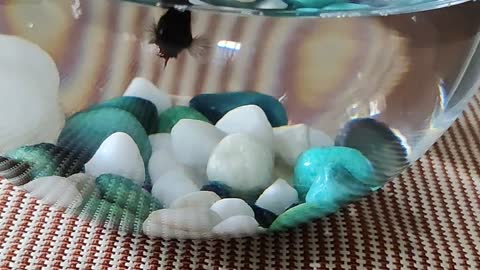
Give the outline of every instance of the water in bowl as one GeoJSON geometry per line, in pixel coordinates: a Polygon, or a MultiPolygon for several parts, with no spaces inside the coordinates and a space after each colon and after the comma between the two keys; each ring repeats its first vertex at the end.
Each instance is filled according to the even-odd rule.
{"type": "Polygon", "coordinates": [[[480,59],[479,55],[480,3],[458,1],[353,1],[347,2],[319,1],[206,1],[161,3],[145,1],[79,1],[43,0],[0,4],[0,118],[0,177],[26,190],[33,196],[87,222],[126,232],[142,233],[153,237],[176,238],[201,238],[249,235],[292,228],[336,212],[344,206],[380,189],[426,151],[460,114],[479,86],[480,59]],[[268,8],[268,3],[282,4],[283,8],[268,8]]]}

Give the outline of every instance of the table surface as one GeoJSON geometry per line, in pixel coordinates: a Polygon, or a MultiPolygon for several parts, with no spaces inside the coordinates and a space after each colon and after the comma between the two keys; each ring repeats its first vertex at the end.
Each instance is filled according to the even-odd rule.
{"type": "Polygon", "coordinates": [[[280,234],[249,239],[237,239],[225,241],[172,241],[154,240],[139,236],[126,235],[96,227],[92,227],[40,203],[18,188],[11,185],[4,179],[0,184],[0,269],[65,269],[69,268],[92,269],[333,269],[480,269],[480,93],[470,104],[466,111],[424,157],[380,191],[348,207],[336,214],[308,226],[280,234]]]}

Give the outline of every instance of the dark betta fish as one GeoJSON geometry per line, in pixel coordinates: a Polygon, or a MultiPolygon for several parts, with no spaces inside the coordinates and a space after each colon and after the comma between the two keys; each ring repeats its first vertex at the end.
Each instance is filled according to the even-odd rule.
{"type": "Polygon", "coordinates": [[[208,46],[208,41],[201,36],[197,37],[192,37],[191,18],[191,12],[187,10],[183,11],[173,8],[169,8],[165,14],[161,16],[157,24],[153,25],[152,33],[153,35],[150,41],[151,44],[155,44],[159,49],[158,56],[165,59],[165,66],[166,66],[170,58],[176,58],[183,50],[187,49],[193,57],[199,57],[204,55],[208,46]]]}

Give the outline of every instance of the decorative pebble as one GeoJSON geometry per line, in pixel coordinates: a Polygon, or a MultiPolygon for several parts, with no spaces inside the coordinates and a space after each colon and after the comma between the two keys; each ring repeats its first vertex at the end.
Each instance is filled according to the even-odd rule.
{"type": "Polygon", "coordinates": [[[210,209],[216,213],[224,220],[230,217],[240,215],[254,217],[254,213],[252,209],[244,200],[236,198],[225,198],[227,199],[222,199],[214,203],[210,208],[210,209]]]}
{"type": "Polygon", "coordinates": [[[298,194],[296,190],[289,185],[286,181],[282,179],[278,179],[260,195],[255,204],[260,207],[270,211],[279,216],[282,213],[292,205],[298,202],[298,194]]]}
{"type": "Polygon", "coordinates": [[[279,178],[286,180],[290,185],[293,185],[294,174],[293,173],[293,167],[285,162],[283,159],[277,156],[275,159],[275,163],[272,178],[272,180],[275,180],[279,178]]]}
{"type": "Polygon", "coordinates": [[[190,119],[203,121],[208,123],[208,119],[200,113],[194,109],[186,106],[175,106],[168,109],[159,115],[158,120],[158,124],[157,133],[170,133],[172,128],[177,124],[177,122],[183,119],[190,119]]]}
{"type": "Polygon", "coordinates": [[[37,45],[25,39],[11,35],[0,35],[0,98],[1,102],[0,111],[0,153],[5,153],[22,146],[43,143],[55,143],[65,122],[65,116],[58,100],[58,94],[60,78],[55,62],[49,54],[37,45]]]}
{"type": "Polygon", "coordinates": [[[282,10],[287,8],[288,6],[286,3],[280,0],[267,0],[260,3],[256,6],[256,8],[261,9],[282,9],[282,10]]]}
{"type": "Polygon", "coordinates": [[[295,180],[295,187],[301,198],[304,198],[310,187],[315,181],[325,181],[328,171],[331,166],[340,166],[347,170],[352,176],[367,185],[371,180],[373,176],[373,170],[372,166],[366,157],[362,155],[359,151],[351,148],[343,147],[329,147],[327,148],[313,148],[306,151],[299,157],[294,170],[295,180]]]}
{"type": "Polygon", "coordinates": [[[77,189],[73,182],[69,182],[66,178],[58,176],[50,176],[38,178],[22,186],[22,188],[29,192],[32,196],[50,205],[58,207],[67,208],[74,208],[79,206],[82,200],[82,195],[77,189]]]}
{"type": "Polygon", "coordinates": [[[162,175],[163,175],[170,171],[181,171],[185,174],[196,183],[201,183],[203,179],[196,179],[203,176],[199,175],[196,170],[178,162],[172,152],[165,150],[156,150],[152,155],[149,161],[148,169],[152,180],[152,184],[155,184],[157,180],[161,179],[162,175]]]}
{"type": "Polygon", "coordinates": [[[346,2],[346,0],[285,0],[285,2],[294,8],[322,8],[332,4],[346,2]]]}
{"type": "Polygon", "coordinates": [[[164,150],[173,153],[172,145],[171,134],[167,133],[157,133],[149,136],[149,139],[152,149],[153,152],[161,150],[164,150]]]}
{"type": "Polygon", "coordinates": [[[210,208],[213,204],[221,199],[216,193],[208,191],[200,191],[196,192],[190,193],[176,199],[169,207],[173,209],[186,208],[200,208],[198,207],[206,208],[210,208]]]}
{"type": "Polygon", "coordinates": [[[206,184],[207,185],[202,186],[201,190],[204,191],[209,191],[213,192],[219,196],[221,199],[231,197],[232,192],[231,188],[226,185],[219,182],[213,181],[211,181],[206,184]]]}
{"type": "Polygon", "coordinates": [[[322,131],[317,129],[311,128],[309,128],[309,132],[308,136],[309,140],[309,148],[314,148],[327,147],[334,146],[334,142],[332,138],[322,131]]]}
{"type": "Polygon", "coordinates": [[[199,188],[190,177],[188,174],[182,171],[171,170],[164,174],[158,179],[154,180],[152,191],[152,195],[156,198],[166,206],[168,207],[177,199],[190,193],[194,192],[199,191],[199,188]]]}
{"type": "Polygon", "coordinates": [[[171,107],[172,103],[170,98],[168,94],[158,88],[150,81],[144,78],[136,77],[131,81],[124,94],[124,96],[132,96],[142,98],[151,101],[156,107],[158,114],[159,114],[171,107]]]}
{"type": "Polygon", "coordinates": [[[324,217],[335,212],[330,209],[326,209],[320,206],[314,204],[304,203],[289,209],[284,213],[279,216],[274,221],[269,228],[269,230],[274,231],[281,231],[294,228],[312,221],[316,219],[324,217]]]}
{"type": "Polygon", "coordinates": [[[97,109],[76,113],[67,120],[66,124],[59,137],[58,145],[79,154],[79,159],[87,161],[91,159],[102,143],[111,135],[117,132],[123,132],[129,135],[135,142],[139,149],[145,164],[148,164],[152,151],[148,136],[144,128],[132,114],[123,110],[115,108],[100,108],[97,109]]]}
{"type": "Polygon", "coordinates": [[[147,236],[154,237],[161,237],[167,239],[175,238],[179,239],[186,238],[201,238],[210,235],[211,230],[219,223],[221,222],[221,218],[214,212],[206,208],[184,208],[180,209],[163,209],[152,212],[143,224],[143,231],[147,236]]]}
{"type": "Polygon", "coordinates": [[[137,97],[125,96],[121,96],[123,97],[118,97],[102,102],[91,107],[90,109],[95,109],[108,107],[113,108],[121,109],[126,111],[130,113],[136,117],[136,118],[142,125],[148,134],[153,134],[156,130],[157,111],[155,105],[151,101],[141,98],[137,97]]]}
{"type": "Polygon", "coordinates": [[[189,166],[197,168],[206,168],[210,156],[214,149],[225,136],[225,134],[214,126],[208,123],[198,120],[182,119],[171,129],[172,143],[173,151],[177,160],[189,166]]]}
{"type": "Polygon", "coordinates": [[[274,136],[274,146],[276,154],[278,155],[290,165],[294,166],[296,161],[298,157],[301,153],[309,148],[309,130],[307,126],[303,124],[298,124],[296,125],[292,125],[274,128],[273,130],[274,136]]]}
{"type": "Polygon", "coordinates": [[[271,183],[271,177],[274,163],[273,154],[270,148],[265,146],[249,135],[243,134],[234,134],[226,137],[222,140],[214,150],[209,160],[207,168],[207,173],[208,179],[220,182],[230,187],[234,190],[243,191],[251,191],[268,187],[271,183]]]}
{"type": "Polygon", "coordinates": [[[234,134],[238,133],[251,135],[266,145],[272,146],[273,142],[273,130],[265,114],[261,108],[255,105],[246,105],[234,109],[226,114],[216,123],[216,127],[228,134],[234,134]]]}
{"type": "Polygon", "coordinates": [[[341,207],[370,193],[371,191],[371,187],[363,183],[357,179],[348,171],[340,165],[338,166],[332,165],[323,169],[323,174],[319,175],[317,180],[312,184],[306,196],[306,202],[309,203],[318,205],[328,209],[331,208],[332,212],[341,207]]]}
{"type": "Polygon", "coordinates": [[[93,176],[99,176],[103,174],[115,174],[130,179],[140,186],[143,186],[145,179],[145,167],[139,150],[133,139],[128,134],[121,132],[117,132],[108,137],[101,145],[91,160],[85,164],[85,172],[93,176]]]}
{"type": "Polygon", "coordinates": [[[247,236],[255,234],[259,225],[257,221],[253,217],[249,216],[244,216],[240,215],[238,216],[233,216],[228,218],[224,220],[213,228],[212,231],[214,233],[221,236],[234,237],[243,236],[247,236]]]}
{"type": "Polygon", "coordinates": [[[145,219],[148,215],[151,212],[162,208],[161,204],[149,193],[142,189],[129,179],[120,176],[109,174],[104,174],[99,176],[96,180],[97,185],[101,193],[103,198],[110,202],[114,203],[123,208],[128,210],[136,216],[137,216],[141,219],[145,219]]]}
{"type": "Polygon", "coordinates": [[[263,228],[269,228],[270,226],[278,216],[267,210],[257,206],[253,204],[252,204],[249,206],[253,209],[255,216],[255,218],[258,222],[263,228]]]}
{"type": "Polygon", "coordinates": [[[205,115],[212,123],[216,123],[228,112],[238,107],[246,105],[257,105],[264,111],[272,127],[287,125],[288,121],[286,112],[282,104],[278,100],[271,96],[256,92],[246,91],[244,92],[216,93],[212,94],[202,94],[195,97],[190,101],[190,106],[205,115]]]}

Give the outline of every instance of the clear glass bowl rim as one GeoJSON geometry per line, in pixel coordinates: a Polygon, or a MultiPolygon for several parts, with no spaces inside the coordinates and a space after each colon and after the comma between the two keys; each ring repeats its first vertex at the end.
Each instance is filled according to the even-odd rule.
{"type": "Polygon", "coordinates": [[[336,10],[310,9],[296,10],[286,10],[272,9],[268,10],[252,9],[236,8],[223,6],[205,5],[179,5],[167,3],[162,3],[162,1],[152,0],[120,0],[126,2],[131,2],[143,5],[156,6],[164,8],[173,7],[180,9],[186,9],[194,11],[204,11],[226,13],[232,13],[247,16],[251,15],[262,16],[289,17],[303,17],[326,18],[362,17],[371,16],[382,16],[403,14],[420,12],[448,7],[468,2],[474,2],[477,0],[435,0],[424,2],[420,2],[408,5],[352,9],[340,11],[336,10]]]}

